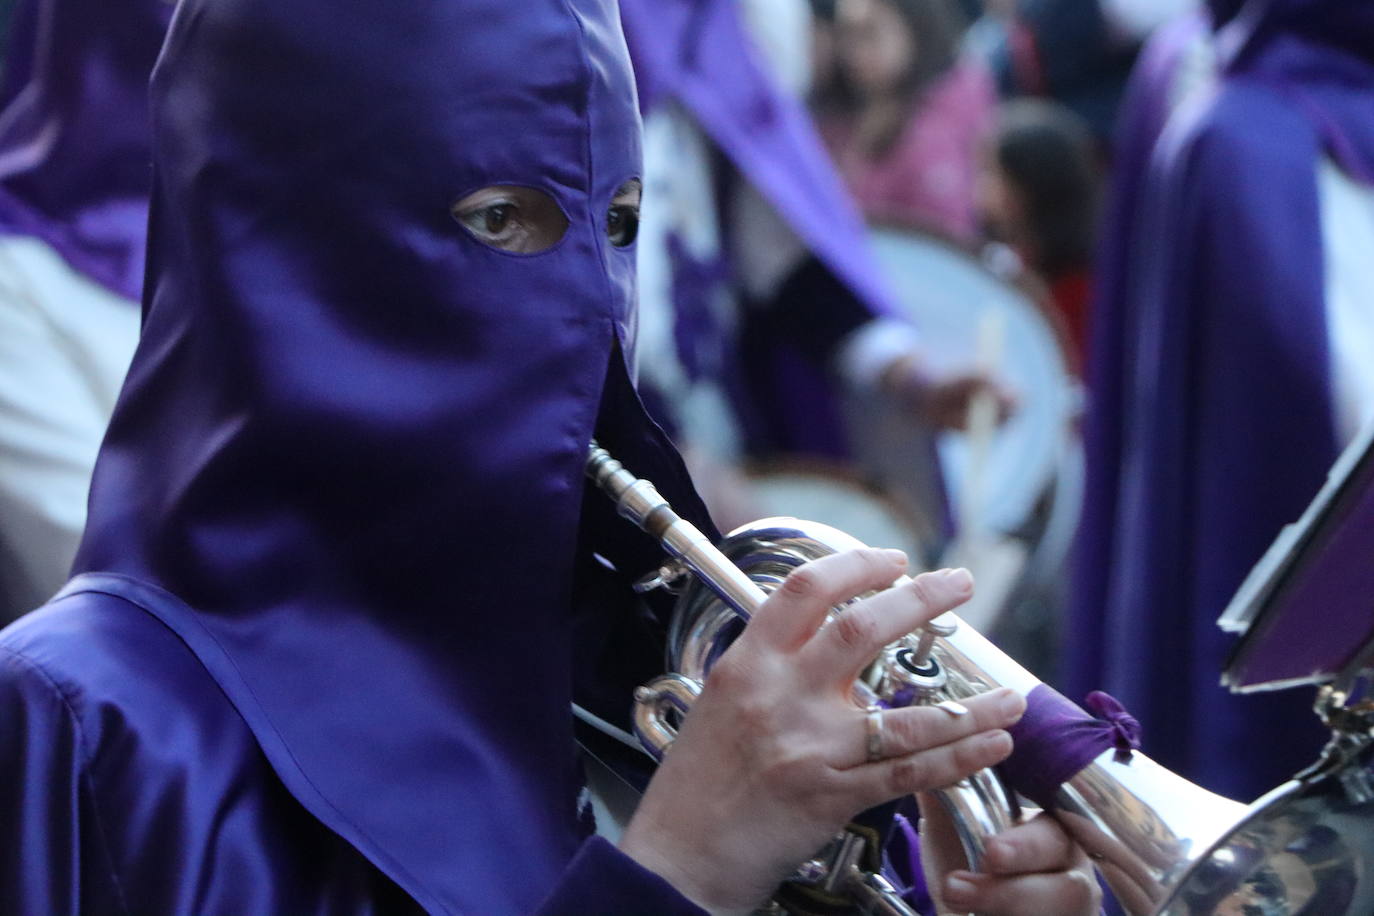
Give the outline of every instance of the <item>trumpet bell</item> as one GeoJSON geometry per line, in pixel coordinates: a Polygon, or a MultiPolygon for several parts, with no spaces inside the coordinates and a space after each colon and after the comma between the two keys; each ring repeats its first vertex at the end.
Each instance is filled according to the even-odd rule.
{"type": "Polygon", "coordinates": [[[1328,763],[1274,790],[1253,804],[1239,823],[1195,861],[1158,912],[1163,916],[1334,916],[1374,913],[1374,781],[1370,776],[1371,756],[1367,746],[1350,755],[1347,747],[1330,751],[1328,763]]]}

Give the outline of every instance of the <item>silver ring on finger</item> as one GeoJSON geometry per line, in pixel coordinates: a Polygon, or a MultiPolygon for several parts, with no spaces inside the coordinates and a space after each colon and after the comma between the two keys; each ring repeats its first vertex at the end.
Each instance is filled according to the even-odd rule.
{"type": "Polygon", "coordinates": [[[869,705],[865,711],[866,751],[868,763],[876,762],[886,758],[885,747],[885,736],[883,720],[884,709],[877,705],[869,705]]]}

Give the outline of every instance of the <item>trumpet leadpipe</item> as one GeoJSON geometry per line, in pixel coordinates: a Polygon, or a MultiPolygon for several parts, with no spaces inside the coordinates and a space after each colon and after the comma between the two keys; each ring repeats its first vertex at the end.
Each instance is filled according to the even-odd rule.
{"type": "Polygon", "coordinates": [[[759,586],[719,551],[695,525],[679,516],[649,481],[634,476],[593,440],[588,453],[586,473],[615,503],[620,514],[660,542],[671,555],[680,559],[747,623],[767,596],[759,586]]]}

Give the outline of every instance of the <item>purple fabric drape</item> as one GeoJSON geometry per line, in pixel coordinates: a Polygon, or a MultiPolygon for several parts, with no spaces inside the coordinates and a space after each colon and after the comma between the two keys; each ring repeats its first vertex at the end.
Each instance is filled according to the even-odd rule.
{"type": "Polygon", "coordinates": [[[1117,487],[1123,459],[1124,424],[1130,408],[1123,368],[1131,346],[1137,286],[1144,268],[1140,253],[1151,245],[1141,218],[1147,196],[1146,187],[1152,152],[1172,113],[1179,76],[1193,44],[1208,34],[1204,17],[1197,15],[1182,18],[1160,29],[1143,48],[1119,112],[1113,155],[1112,180],[1096,263],[1087,376],[1090,402],[1083,422],[1088,497],[1084,506],[1074,558],[1072,601],[1066,633],[1070,649],[1062,660],[1062,675],[1069,696],[1083,696],[1105,681],[1105,656],[1097,649],[1104,644],[1105,606],[1110,586],[1118,496],[1117,487]]]}
{"type": "Polygon", "coordinates": [[[895,314],[888,291],[867,246],[862,219],[842,185],[802,104],[779,89],[758,63],[757,52],[746,33],[735,0],[621,0],[621,10],[645,112],[672,98],[686,107],[735,168],[763,194],[812,251],[877,314],[895,314]]]}
{"type": "Polygon", "coordinates": [[[91,0],[23,0],[16,8],[0,108],[0,234],[35,236],[53,247],[75,270],[125,298],[138,301],[142,286],[152,159],[149,141],[148,80],[173,8],[166,0],[137,0],[119,5],[91,0]]]}
{"type": "Polygon", "coordinates": [[[1314,759],[1321,738],[1306,695],[1231,697],[1216,686],[1230,641],[1215,626],[1216,617],[1282,525],[1296,519],[1320,486],[1335,453],[1329,382],[1321,238],[1315,172],[1319,156],[1330,155],[1352,172],[1374,160],[1374,9],[1355,0],[1277,0],[1248,7],[1223,31],[1225,72],[1213,98],[1170,124],[1154,148],[1138,192],[1139,208],[1124,231],[1137,241],[1117,300],[1102,300],[1089,424],[1091,472],[1073,619],[1068,629],[1069,693],[1099,686],[1122,698],[1144,725],[1150,755],[1211,789],[1242,798],[1254,798],[1314,759]],[[1272,741],[1274,722],[1284,723],[1285,741],[1272,741]]]}

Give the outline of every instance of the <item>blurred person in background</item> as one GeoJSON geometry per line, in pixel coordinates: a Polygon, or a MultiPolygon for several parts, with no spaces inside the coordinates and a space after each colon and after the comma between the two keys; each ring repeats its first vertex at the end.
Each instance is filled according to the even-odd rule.
{"type": "MultiPolygon", "coordinates": [[[[1138,138],[1150,151],[1132,156],[1143,174],[1119,173],[1118,183],[1132,183],[1135,214],[1120,214],[1112,229],[1136,240],[1113,270],[1114,298],[1099,300],[1088,417],[1090,474],[1071,620],[1066,625],[1070,692],[1086,682],[1109,689],[1132,709],[1157,759],[1212,790],[1253,799],[1313,760],[1323,737],[1302,693],[1234,696],[1215,689],[1231,640],[1216,627],[1217,616],[1284,525],[1297,519],[1323,482],[1337,452],[1374,413],[1374,166],[1374,6],[1362,0],[1254,0],[1246,4],[1214,0],[1212,9],[1219,69],[1217,84],[1173,110],[1153,145],[1147,108],[1138,138]]],[[[1147,95],[1142,100],[1167,113],[1171,106],[1147,95]]],[[[1177,85],[1165,72],[1156,87],[1177,85]]]]}
{"type": "MultiPolygon", "coordinates": [[[[637,245],[640,276],[639,373],[646,400],[695,458],[709,457],[721,464],[774,450],[843,455],[841,423],[831,404],[829,371],[841,339],[887,310],[888,292],[866,247],[863,222],[842,188],[797,97],[808,81],[807,9],[800,0],[759,0],[741,5],[733,0],[626,0],[620,4],[645,118],[645,200],[637,245]],[[777,352],[803,351],[805,363],[821,370],[808,384],[806,422],[795,424],[769,401],[777,352]],[[798,270],[826,275],[825,292],[790,310],[791,319],[765,333],[758,348],[740,345],[798,270]]],[[[900,326],[898,353],[914,343],[911,328],[900,326]]]]}
{"type": "Polygon", "coordinates": [[[1164,25],[1195,12],[1201,0],[983,0],[981,13],[968,29],[964,42],[965,52],[982,61],[992,73],[1002,97],[1036,96],[1058,100],[1086,121],[1100,143],[1107,146],[1113,137],[1116,113],[1139,47],[1164,25]]]}
{"type": "MultiPolygon", "coordinates": [[[[992,52],[993,71],[1003,97],[1032,96],[1051,98],[1069,107],[1087,122],[1103,145],[1110,141],[1120,100],[1144,34],[1155,24],[1157,14],[1137,11],[1154,0],[1015,0],[1003,48],[992,52]]],[[[1154,10],[1173,7],[1179,0],[1161,0],[1154,10]]]]}
{"type": "Polygon", "coordinates": [[[138,336],[151,162],[146,96],[148,79],[173,7],[163,0],[142,0],[116,5],[88,0],[21,0],[14,11],[0,110],[0,622],[36,607],[64,583],[84,524],[90,471],[138,336]]]}
{"type": "Polygon", "coordinates": [[[1042,284],[1072,345],[1080,372],[1085,354],[1092,261],[1096,235],[1100,175],[1094,138],[1085,122],[1063,106],[1043,100],[1025,99],[1006,103],[999,111],[996,127],[983,152],[979,194],[981,217],[990,238],[1010,246],[1023,266],[1042,284]]]}
{"type": "Polygon", "coordinates": [[[993,82],[981,62],[958,55],[965,21],[951,0],[839,0],[834,14],[837,79],[828,108],[819,113],[823,136],[854,198],[870,221],[933,231],[969,243],[976,235],[975,179],[978,145],[990,127],[996,99],[993,82]]]}
{"type": "Polygon", "coordinates": [[[970,19],[971,23],[964,36],[962,51],[983,62],[990,72],[997,74],[1005,71],[1011,30],[1016,10],[1016,0],[984,0],[978,13],[970,19]]]}
{"type": "Polygon", "coordinates": [[[809,35],[802,44],[809,52],[809,78],[801,84],[801,90],[813,115],[819,119],[846,111],[850,104],[840,75],[836,20],[837,0],[809,0],[810,16],[809,35]]]}
{"type": "Polygon", "coordinates": [[[915,420],[940,428],[962,424],[972,395],[991,386],[984,376],[973,372],[926,373],[917,329],[901,318],[867,244],[864,224],[826,155],[803,104],[814,61],[808,43],[810,16],[805,0],[676,0],[623,0],[621,7],[645,116],[645,202],[639,241],[641,323],[639,372],[646,398],[693,456],[725,464],[748,455],[800,454],[845,460],[850,452],[834,392],[844,386],[885,390],[908,406],[915,420]]]}

